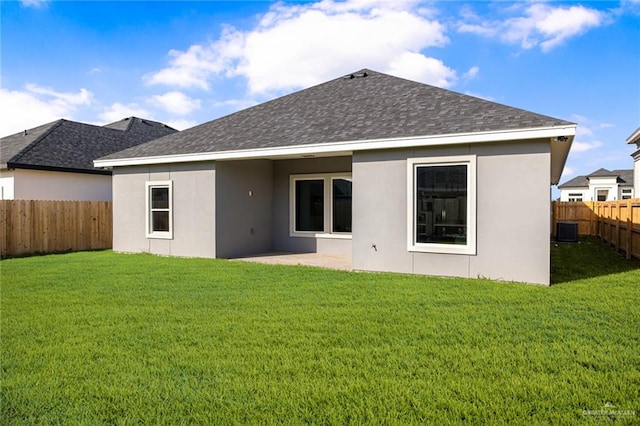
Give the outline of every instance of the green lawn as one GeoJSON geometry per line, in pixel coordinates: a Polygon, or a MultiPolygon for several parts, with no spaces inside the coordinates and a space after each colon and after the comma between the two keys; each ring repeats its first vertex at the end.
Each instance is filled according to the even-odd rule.
{"type": "Polygon", "coordinates": [[[488,423],[543,424],[640,423],[640,271],[638,263],[628,262],[596,240],[588,239],[577,245],[552,245],[554,287],[546,287],[488,281],[367,273],[352,273],[303,267],[273,266],[218,260],[187,259],[91,252],[12,259],[1,261],[1,424],[249,424],[294,423],[345,424],[488,423]]]}

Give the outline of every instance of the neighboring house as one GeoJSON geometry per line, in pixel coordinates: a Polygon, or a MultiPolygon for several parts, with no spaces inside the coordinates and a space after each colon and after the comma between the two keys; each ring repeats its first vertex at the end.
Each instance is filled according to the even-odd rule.
{"type": "Polygon", "coordinates": [[[634,131],[627,139],[627,144],[636,144],[637,150],[633,153],[631,155],[634,160],[634,178],[633,182],[635,194],[640,194],[640,127],[634,131]]]}
{"type": "Polygon", "coordinates": [[[612,171],[602,168],[586,176],[578,176],[558,186],[560,190],[560,201],[569,201],[573,202],[582,201],[608,201],[628,199],[634,198],[634,170],[614,170],[612,171]]]}
{"type": "Polygon", "coordinates": [[[62,119],[0,139],[0,199],[78,200],[105,200],[109,202],[112,198],[111,171],[94,167],[92,160],[175,132],[177,131],[161,123],[134,117],[130,117],[101,127],[62,119]]]}
{"type": "Polygon", "coordinates": [[[550,274],[550,185],[559,181],[575,132],[576,124],[365,69],[106,157],[94,162],[99,167],[113,167],[114,251],[145,252],[167,255],[230,258],[273,251],[351,255],[353,269],[434,275],[489,278],[549,284],[550,274]]]}

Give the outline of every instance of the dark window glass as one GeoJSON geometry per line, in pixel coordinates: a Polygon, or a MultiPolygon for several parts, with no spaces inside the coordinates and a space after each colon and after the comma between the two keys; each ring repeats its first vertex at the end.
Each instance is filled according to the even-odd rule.
{"type": "Polygon", "coordinates": [[[467,244],[467,199],[468,195],[467,180],[468,167],[464,165],[440,165],[436,166],[417,166],[416,171],[416,182],[415,205],[416,220],[415,227],[415,243],[462,244],[467,244]]]}
{"type": "Polygon", "coordinates": [[[350,233],[352,230],[352,181],[345,179],[332,179],[332,186],[333,208],[333,228],[332,232],[339,232],[350,233]]]}
{"type": "Polygon", "coordinates": [[[151,209],[169,209],[169,187],[159,187],[157,188],[151,188],[151,209]]]}
{"type": "Polygon", "coordinates": [[[169,211],[152,211],[152,232],[169,232],[169,211]]]}
{"type": "Polygon", "coordinates": [[[295,231],[303,231],[324,232],[324,179],[317,180],[299,180],[295,182],[295,231]]]}
{"type": "Polygon", "coordinates": [[[169,195],[169,187],[151,187],[150,190],[150,216],[151,214],[150,232],[170,232],[169,195]]]}

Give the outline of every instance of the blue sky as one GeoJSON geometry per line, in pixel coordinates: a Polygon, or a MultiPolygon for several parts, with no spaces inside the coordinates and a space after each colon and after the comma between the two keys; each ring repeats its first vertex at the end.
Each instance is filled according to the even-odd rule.
{"type": "Polygon", "coordinates": [[[536,1],[515,2],[383,0],[262,1],[128,2],[0,0],[1,27],[0,100],[0,137],[61,118],[103,125],[133,115],[167,123],[181,130],[247,107],[364,68],[368,68],[572,121],[580,126],[561,181],[605,167],[609,169],[632,168],[631,148],[624,141],[640,124],[640,1],[576,2],[536,1]]]}

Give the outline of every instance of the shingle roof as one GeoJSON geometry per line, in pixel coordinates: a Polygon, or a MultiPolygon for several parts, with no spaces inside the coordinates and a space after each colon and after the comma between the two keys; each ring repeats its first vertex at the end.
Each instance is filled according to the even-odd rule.
{"type": "Polygon", "coordinates": [[[618,175],[613,172],[603,168],[601,168],[597,170],[586,176],[591,177],[609,177],[616,176],[618,175]]]}
{"type": "Polygon", "coordinates": [[[617,183],[621,186],[633,186],[634,173],[634,169],[621,169],[609,171],[608,169],[601,168],[588,175],[584,175],[578,176],[558,186],[558,189],[583,187],[588,188],[589,186],[589,178],[598,177],[617,177],[617,183]]]}
{"type": "Polygon", "coordinates": [[[586,175],[580,175],[562,184],[558,185],[559,190],[560,189],[567,188],[584,187],[588,188],[589,184],[589,181],[586,175]]]}
{"type": "Polygon", "coordinates": [[[561,126],[574,123],[545,116],[432,86],[403,79],[369,70],[357,72],[232,114],[133,148],[107,156],[101,159],[115,159],[214,152],[304,145],[337,142],[384,139],[561,126]]]}
{"type": "Polygon", "coordinates": [[[178,131],[161,123],[134,117],[130,117],[103,127],[61,119],[41,126],[0,139],[0,168],[27,168],[77,171],[95,173],[109,173],[93,167],[93,161],[97,158],[141,144],[178,131]]]}

